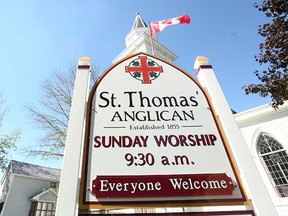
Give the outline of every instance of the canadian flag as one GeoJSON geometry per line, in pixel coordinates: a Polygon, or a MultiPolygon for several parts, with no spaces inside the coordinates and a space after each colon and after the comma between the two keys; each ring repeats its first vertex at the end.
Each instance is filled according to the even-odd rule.
{"type": "Polygon", "coordinates": [[[166,26],[171,25],[178,24],[182,24],[186,23],[189,24],[190,22],[190,17],[187,15],[183,15],[178,17],[172,18],[165,20],[154,22],[150,22],[150,31],[151,37],[154,33],[162,31],[166,26]]]}

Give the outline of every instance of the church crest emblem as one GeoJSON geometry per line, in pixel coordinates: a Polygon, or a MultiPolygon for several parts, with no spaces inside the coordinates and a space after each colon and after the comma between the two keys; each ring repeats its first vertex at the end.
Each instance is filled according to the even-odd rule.
{"type": "Polygon", "coordinates": [[[125,67],[125,71],[131,75],[134,78],[140,81],[142,81],[142,84],[151,84],[151,81],[157,79],[163,71],[163,70],[162,66],[160,66],[154,61],[150,59],[145,56],[138,56],[138,58],[130,62],[128,66],[125,67]]]}

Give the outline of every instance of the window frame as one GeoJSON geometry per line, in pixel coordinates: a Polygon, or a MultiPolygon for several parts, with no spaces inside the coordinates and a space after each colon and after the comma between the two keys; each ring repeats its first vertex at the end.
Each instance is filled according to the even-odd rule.
{"type": "Polygon", "coordinates": [[[258,137],[256,143],[257,154],[275,191],[275,192],[280,199],[288,199],[288,155],[287,151],[284,147],[284,146],[280,141],[270,134],[268,133],[261,132],[258,137]],[[267,147],[265,148],[270,148],[269,152],[263,153],[261,153],[261,149],[260,143],[263,136],[264,138],[267,143],[267,147]],[[278,145],[279,150],[278,148],[277,150],[272,148],[274,144],[278,145]],[[272,140],[272,144],[268,142],[272,140]],[[284,159],[284,161],[281,160],[284,159]],[[283,162],[281,163],[278,162],[283,162]]]}
{"type": "Polygon", "coordinates": [[[55,215],[56,207],[56,203],[54,202],[45,202],[37,201],[33,201],[32,200],[30,209],[29,214],[29,216],[39,216],[37,215],[46,216],[53,216],[55,215]],[[51,206],[52,205],[51,209],[49,208],[48,210],[48,206],[51,206]],[[47,214],[48,213],[50,214],[47,214]]]}

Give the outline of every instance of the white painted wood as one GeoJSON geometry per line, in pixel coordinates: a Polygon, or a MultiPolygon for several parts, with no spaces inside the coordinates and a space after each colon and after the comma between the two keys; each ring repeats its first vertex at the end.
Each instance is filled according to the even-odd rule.
{"type": "Polygon", "coordinates": [[[2,212],[0,214],[2,216],[24,216],[29,215],[29,211],[31,206],[31,203],[30,198],[39,193],[44,189],[42,188],[49,188],[51,180],[45,180],[34,178],[28,178],[24,176],[21,176],[13,175],[11,182],[10,188],[6,198],[2,212]]]}
{"type": "Polygon", "coordinates": [[[273,137],[280,142],[284,149],[288,150],[288,132],[287,128],[288,116],[288,103],[286,103],[280,107],[276,110],[269,104],[258,107],[235,114],[234,116],[242,133],[254,161],[269,194],[279,215],[280,216],[288,216],[288,198],[281,198],[275,189],[275,186],[273,181],[265,168],[266,167],[258,155],[257,140],[261,133],[267,133],[273,137]]]}
{"type": "Polygon", "coordinates": [[[56,210],[56,216],[63,216],[65,215],[74,216],[78,215],[79,184],[80,186],[79,174],[81,163],[84,129],[86,107],[88,91],[89,87],[90,75],[90,58],[80,58],[78,64],[78,68],[76,76],[73,95],[71,109],[66,141],[61,177],[56,210]]]}
{"type": "Polygon", "coordinates": [[[213,105],[218,115],[227,139],[234,156],[244,182],[246,182],[250,192],[252,200],[252,204],[257,214],[263,216],[276,216],[278,215],[259,173],[254,162],[253,161],[244,139],[238,126],[234,118],[230,108],[223,92],[220,86],[213,70],[208,64],[208,59],[204,57],[201,57],[196,59],[194,66],[195,69],[198,69],[197,76],[200,83],[207,91],[210,96],[212,100],[213,105]]]}

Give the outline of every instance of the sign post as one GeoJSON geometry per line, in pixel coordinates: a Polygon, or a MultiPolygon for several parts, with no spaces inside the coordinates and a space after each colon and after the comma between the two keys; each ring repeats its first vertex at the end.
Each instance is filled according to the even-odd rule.
{"type": "Polygon", "coordinates": [[[233,116],[230,108],[227,102],[220,86],[215,75],[211,65],[208,64],[208,59],[204,57],[197,57],[194,65],[194,69],[198,69],[197,76],[201,85],[207,90],[213,102],[214,107],[222,125],[229,143],[233,152],[241,172],[245,178],[251,192],[252,198],[252,203],[256,211],[259,215],[263,215],[276,216],[278,215],[270,197],[254,163],[247,147],[244,139],[233,116]]]}
{"type": "Polygon", "coordinates": [[[84,127],[86,107],[90,78],[90,58],[84,57],[79,59],[75,82],[71,108],[68,128],[62,169],[61,174],[60,185],[57,202],[56,211],[56,216],[62,216],[66,215],[73,216],[78,216],[78,210],[79,186],[80,185],[79,178],[80,164],[82,154],[83,142],[84,127]]]}

